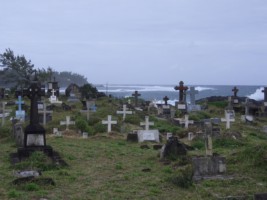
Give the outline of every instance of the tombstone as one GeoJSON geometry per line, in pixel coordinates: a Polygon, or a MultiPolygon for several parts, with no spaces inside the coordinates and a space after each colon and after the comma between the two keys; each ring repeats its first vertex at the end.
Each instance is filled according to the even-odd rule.
{"type": "Polygon", "coordinates": [[[173,119],[175,117],[176,111],[174,107],[171,107],[170,114],[171,119],[173,119]]]}
{"type": "Polygon", "coordinates": [[[246,122],[252,122],[254,121],[254,117],[251,115],[250,114],[250,108],[252,104],[249,100],[249,98],[246,98],[244,105],[245,107],[245,115],[242,115],[241,117],[241,121],[246,122]]]}
{"type": "Polygon", "coordinates": [[[154,124],[154,122],[149,122],[149,116],[145,116],[145,122],[140,122],[140,123],[141,126],[145,126],[145,130],[149,130],[149,126],[151,125],[152,127],[154,124]]]}
{"type": "Polygon", "coordinates": [[[54,112],[52,111],[50,111],[45,108],[47,108],[45,103],[43,103],[43,110],[38,110],[39,115],[40,114],[44,114],[42,116],[43,121],[42,124],[45,125],[46,125],[47,121],[47,115],[51,114],[52,113],[54,112]]]}
{"type": "Polygon", "coordinates": [[[175,90],[179,90],[179,101],[177,106],[179,110],[186,110],[186,99],[185,101],[186,96],[186,92],[188,89],[188,87],[186,86],[184,86],[184,82],[182,81],[180,81],[179,84],[179,86],[175,86],[174,88],[175,90]]]}
{"type": "Polygon", "coordinates": [[[52,104],[62,104],[62,101],[59,101],[57,96],[55,95],[56,91],[57,90],[52,89],[51,92],[51,96],[49,98],[49,102],[52,104]]]}
{"type": "Polygon", "coordinates": [[[159,144],[159,131],[157,130],[139,130],[137,131],[138,137],[138,142],[147,142],[145,141],[154,142],[158,142],[159,144]]]}
{"type": "Polygon", "coordinates": [[[190,103],[191,104],[187,105],[187,111],[190,112],[199,111],[201,110],[201,106],[200,105],[196,105],[195,99],[195,95],[198,94],[198,90],[195,90],[195,87],[190,87],[189,96],[190,94],[190,103]]]}
{"type": "Polygon", "coordinates": [[[240,89],[237,89],[236,85],[232,90],[234,93],[233,98],[233,102],[234,104],[238,104],[239,102],[237,95],[237,94],[239,90],[240,89]]]}
{"type": "Polygon", "coordinates": [[[212,138],[211,135],[206,135],[205,140],[205,146],[206,152],[206,156],[212,156],[213,154],[212,142],[212,138]]]}
{"type": "Polygon", "coordinates": [[[185,119],[180,119],[179,122],[181,124],[185,124],[185,129],[188,129],[189,124],[193,124],[195,122],[193,120],[189,120],[189,115],[186,114],[185,117],[185,119]]]}
{"type": "Polygon", "coordinates": [[[189,132],[188,135],[188,140],[191,141],[193,140],[194,136],[195,135],[191,132],[189,132]]]}
{"type": "Polygon", "coordinates": [[[223,122],[226,122],[226,129],[230,129],[230,124],[231,122],[235,122],[235,119],[231,118],[231,114],[229,112],[225,111],[225,118],[221,118],[222,123],[223,122]]]}
{"type": "Polygon", "coordinates": [[[47,91],[48,96],[52,96],[50,95],[54,94],[52,95],[58,97],[59,95],[59,88],[58,83],[55,79],[55,78],[54,76],[54,81],[50,81],[46,84],[48,84],[47,91]]]}
{"type": "Polygon", "coordinates": [[[69,125],[75,125],[75,122],[70,120],[70,116],[66,116],[66,121],[60,121],[60,125],[66,125],[66,130],[69,130],[69,125]]]}
{"type": "Polygon", "coordinates": [[[82,135],[83,140],[84,139],[88,139],[88,133],[87,132],[83,132],[82,135]]]}
{"type": "Polygon", "coordinates": [[[267,107],[267,87],[264,87],[264,90],[261,91],[264,93],[264,106],[267,107]]]}
{"type": "Polygon", "coordinates": [[[53,128],[53,134],[56,135],[59,130],[57,129],[59,128],[53,128]]]}
{"type": "Polygon", "coordinates": [[[138,142],[138,135],[137,131],[134,131],[127,134],[127,141],[130,142],[138,142]]]}
{"type": "Polygon", "coordinates": [[[109,114],[107,120],[102,120],[102,124],[106,124],[107,126],[107,131],[108,133],[111,132],[111,128],[112,124],[117,124],[117,121],[112,121],[112,116],[110,115],[109,114]]]}
{"type": "Polygon", "coordinates": [[[173,137],[173,134],[169,132],[167,132],[166,139],[168,142],[169,138],[173,137]]]}
{"type": "Polygon", "coordinates": [[[67,101],[70,102],[78,102],[81,96],[80,89],[78,85],[71,83],[73,84],[71,84],[66,88],[65,93],[68,98],[67,101]]]}
{"type": "Polygon", "coordinates": [[[179,141],[177,137],[170,137],[166,144],[162,147],[160,155],[160,159],[166,159],[164,158],[171,159],[175,159],[180,157],[181,156],[185,156],[187,153],[187,148],[184,144],[179,141]]]}
{"type": "Polygon", "coordinates": [[[16,101],[16,103],[18,106],[18,110],[16,110],[16,119],[18,119],[22,121],[25,121],[25,112],[26,111],[22,110],[22,104],[24,104],[24,101],[22,101],[22,97],[20,96],[18,96],[18,101],[16,101]]]}
{"type": "Polygon", "coordinates": [[[123,109],[124,110],[115,112],[118,114],[122,114],[123,116],[123,121],[125,121],[126,114],[132,114],[132,111],[127,111],[127,108],[125,104],[123,105],[123,109]]]}
{"type": "Polygon", "coordinates": [[[135,91],[132,95],[134,97],[135,103],[135,107],[139,106],[138,105],[138,97],[142,95],[137,92],[139,91],[135,91]]]}
{"type": "Polygon", "coordinates": [[[162,106],[163,111],[161,112],[165,115],[170,115],[171,113],[171,108],[169,104],[168,103],[169,98],[166,96],[163,98],[164,104],[162,106]]]}
{"type": "Polygon", "coordinates": [[[5,118],[9,116],[9,112],[10,114],[11,110],[5,108],[5,104],[6,106],[7,102],[2,102],[1,109],[0,117],[2,118],[2,124],[1,122],[2,128],[4,126],[5,122],[5,118]]]}
{"type": "Polygon", "coordinates": [[[24,145],[24,133],[22,123],[17,123],[13,124],[13,136],[15,140],[17,146],[19,147],[23,147],[24,145]]]}

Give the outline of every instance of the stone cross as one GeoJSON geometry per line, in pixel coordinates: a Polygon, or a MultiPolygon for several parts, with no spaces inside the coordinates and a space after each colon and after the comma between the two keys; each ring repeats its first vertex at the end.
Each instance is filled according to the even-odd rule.
{"type": "Polygon", "coordinates": [[[237,92],[238,94],[239,89],[237,89],[236,85],[232,90],[234,93],[234,97],[237,97],[237,92]]]}
{"type": "Polygon", "coordinates": [[[138,96],[140,96],[142,95],[137,92],[139,91],[135,91],[132,95],[134,97],[135,101],[135,105],[137,108],[138,102],[138,96]]]}
{"type": "Polygon", "coordinates": [[[152,125],[153,127],[154,123],[155,122],[149,122],[149,116],[145,116],[145,122],[140,122],[141,127],[142,126],[145,126],[145,130],[149,130],[149,126],[152,125]]]}
{"type": "Polygon", "coordinates": [[[198,94],[198,90],[195,90],[195,87],[190,87],[190,93],[189,91],[190,97],[191,105],[195,105],[195,95],[198,94]]]}
{"type": "Polygon", "coordinates": [[[88,101],[86,101],[86,110],[80,110],[81,113],[86,113],[87,117],[87,121],[89,121],[90,113],[90,102],[88,101]]]}
{"type": "Polygon", "coordinates": [[[163,98],[165,105],[168,105],[168,100],[170,99],[166,96],[163,98]]]}
{"type": "Polygon", "coordinates": [[[117,111],[117,114],[123,114],[123,122],[125,120],[126,114],[132,114],[132,111],[127,111],[127,108],[125,104],[123,106],[123,110],[121,111],[117,111]]]}
{"type": "Polygon", "coordinates": [[[230,129],[230,122],[234,122],[235,120],[236,119],[231,119],[230,117],[230,113],[229,113],[225,111],[225,118],[222,118],[221,120],[222,122],[226,122],[226,129],[230,129]]]}
{"type": "Polygon", "coordinates": [[[193,120],[189,120],[189,115],[186,114],[185,117],[185,119],[181,119],[180,122],[180,124],[185,124],[185,128],[188,129],[189,124],[193,124],[195,122],[193,120]]]}
{"type": "Polygon", "coordinates": [[[111,125],[113,124],[117,124],[117,121],[112,121],[112,116],[110,115],[109,114],[107,120],[102,120],[102,124],[107,124],[107,131],[108,133],[111,132],[111,125]]]}
{"type": "Polygon", "coordinates": [[[46,105],[47,104],[43,103],[43,110],[39,110],[38,112],[39,114],[43,114],[43,125],[46,125],[46,114],[53,113],[53,111],[50,111],[46,109],[46,105]]]}
{"type": "Polygon", "coordinates": [[[174,88],[175,90],[179,90],[179,102],[182,103],[186,103],[184,102],[185,98],[185,93],[187,89],[188,91],[188,87],[186,86],[184,86],[184,82],[182,81],[180,81],[179,84],[179,86],[175,86],[174,88]]]}
{"type": "Polygon", "coordinates": [[[69,125],[73,125],[76,123],[74,121],[70,121],[70,116],[66,116],[66,121],[60,121],[60,125],[66,125],[66,130],[69,130],[69,125]]]}
{"type": "Polygon", "coordinates": [[[212,139],[213,138],[209,135],[206,135],[205,142],[206,156],[212,156],[213,154],[212,139]]]}
{"type": "Polygon", "coordinates": [[[264,101],[266,104],[267,100],[267,87],[264,87],[264,90],[261,91],[264,93],[264,101]]]}
{"type": "Polygon", "coordinates": [[[7,102],[2,102],[2,110],[1,108],[2,112],[2,117],[1,115],[2,119],[2,126],[4,126],[5,122],[5,118],[7,115],[5,114],[11,112],[11,110],[7,109],[5,109],[5,104],[6,106],[7,102]]]}

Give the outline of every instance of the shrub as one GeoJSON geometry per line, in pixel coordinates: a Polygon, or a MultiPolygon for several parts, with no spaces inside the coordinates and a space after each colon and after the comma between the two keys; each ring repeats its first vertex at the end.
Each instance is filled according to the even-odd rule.
{"type": "Polygon", "coordinates": [[[192,177],[193,177],[193,173],[192,168],[190,165],[187,165],[185,168],[177,170],[176,172],[175,170],[173,177],[171,178],[171,182],[176,185],[182,188],[190,188],[188,187],[192,186],[193,182],[192,177]]]}
{"type": "Polygon", "coordinates": [[[75,124],[78,129],[82,131],[81,132],[87,131],[86,130],[88,126],[87,122],[83,119],[80,118],[76,120],[75,124]]]}

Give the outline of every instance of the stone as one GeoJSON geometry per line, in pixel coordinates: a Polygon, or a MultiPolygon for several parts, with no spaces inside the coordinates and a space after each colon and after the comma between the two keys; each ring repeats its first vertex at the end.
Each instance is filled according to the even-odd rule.
{"type": "Polygon", "coordinates": [[[24,171],[19,171],[14,173],[15,176],[18,177],[37,177],[41,175],[41,172],[40,171],[32,170],[28,170],[24,171]]]}
{"type": "MultiPolygon", "coordinates": [[[[44,114],[42,116],[43,119],[42,124],[45,125],[46,125],[47,121],[47,117],[48,115],[53,113],[53,111],[51,111],[47,110],[47,107],[45,103],[43,103],[43,109],[42,110],[38,110],[39,115],[40,114],[44,114]]],[[[52,116],[51,117],[52,119],[52,116]]]]}
{"type": "Polygon", "coordinates": [[[239,102],[237,95],[237,94],[239,90],[240,89],[237,89],[236,85],[232,90],[234,93],[233,98],[233,102],[234,104],[238,104],[239,102]]]}
{"type": "Polygon", "coordinates": [[[231,118],[231,113],[230,113],[226,111],[225,112],[225,118],[222,118],[221,120],[222,122],[226,122],[226,129],[230,129],[230,124],[231,122],[235,122],[235,119],[231,118]]]}
{"type": "Polygon", "coordinates": [[[263,132],[266,133],[267,133],[267,126],[263,126],[263,132]]]}
{"type": "Polygon", "coordinates": [[[194,157],[192,158],[193,172],[193,180],[196,181],[214,178],[218,178],[226,173],[226,161],[225,157],[219,156],[197,156],[199,157],[194,157]]]}
{"type": "Polygon", "coordinates": [[[195,135],[191,132],[189,132],[188,135],[188,140],[191,141],[193,140],[194,136],[195,135]]]}
{"type": "Polygon", "coordinates": [[[160,159],[166,159],[164,158],[171,159],[177,158],[181,156],[185,156],[187,153],[187,149],[185,145],[179,141],[177,137],[171,137],[163,147],[162,147],[160,155],[160,159]]]}
{"type": "Polygon", "coordinates": [[[145,122],[140,122],[140,123],[141,126],[145,126],[145,130],[149,130],[149,126],[151,125],[152,127],[154,124],[154,122],[149,122],[149,116],[145,116],[145,122]]]}
{"type": "Polygon", "coordinates": [[[15,123],[13,126],[13,136],[15,140],[17,146],[19,147],[23,147],[24,145],[24,133],[22,123],[15,123]]]}
{"type": "Polygon", "coordinates": [[[205,146],[206,152],[206,156],[212,156],[213,154],[212,139],[210,135],[206,135],[205,140],[205,146]]]}
{"type": "Polygon", "coordinates": [[[132,111],[127,111],[127,108],[125,104],[123,105],[123,109],[124,110],[115,112],[118,114],[122,114],[123,116],[123,120],[124,122],[127,114],[132,114],[132,111]]]}
{"type": "Polygon", "coordinates": [[[185,119],[179,119],[179,123],[181,124],[185,124],[185,129],[188,129],[189,124],[193,124],[195,122],[193,120],[189,120],[189,115],[186,114],[185,117],[185,119]]]}
{"type": "Polygon", "coordinates": [[[188,89],[188,87],[184,86],[184,82],[182,81],[180,81],[179,84],[179,86],[175,86],[174,88],[175,90],[179,90],[179,102],[180,104],[184,104],[186,103],[185,98],[186,92],[188,89]]]}
{"type": "Polygon", "coordinates": [[[83,132],[82,137],[84,139],[88,139],[88,133],[87,132],[83,132]]]}
{"type": "Polygon", "coordinates": [[[190,94],[190,101],[191,105],[195,105],[195,95],[198,94],[198,90],[195,90],[195,87],[190,87],[189,96],[190,94]]]}
{"type": "Polygon", "coordinates": [[[173,137],[173,133],[167,132],[166,140],[169,140],[169,138],[173,137]]]}
{"type": "Polygon", "coordinates": [[[102,124],[106,124],[107,126],[107,131],[108,133],[111,132],[111,128],[112,124],[117,124],[117,121],[112,121],[112,116],[110,115],[108,115],[107,120],[102,120],[102,124]]]}
{"type": "Polygon", "coordinates": [[[138,105],[138,97],[142,95],[137,92],[139,91],[135,91],[132,95],[134,97],[135,103],[135,107],[139,106],[138,105]]]}
{"type": "Polygon", "coordinates": [[[130,142],[138,142],[138,136],[137,131],[133,131],[135,132],[131,132],[127,134],[127,141],[130,142]]]}
{"type": "Polygon", "coordinates": [[[87,121],[89,121],[90,115],[90,110],[91,112],[90,107],[91,105],[89,101],[86,101],[86,109],[84,110],[80,110],[81,113],[86,113],[87,119],[87,121]]]}
{"type": "Polygon", "coordinates": [[[158,143],[160,142],[159,135],[159,131],[157,130],[139,130],[137,131],[138,137],[138,142],[145,142],[147,141],[152,142],[158,142],[158,143]]]}
{"type": "Polygon", "coordinates": [[[51,96],[49,98],[49,102],[52,104],[62,104],[62,101],[59,101],[57,96],[55,95],[56,91],[56,90],[53,89],[49,92],[51,92],[51,96]]]}
{"type": "Polygon", "coordinates": [[[60,125],[66,125],[66,130],[69,130],[69,125],[75,125],[75,122],[70,120],[70,116],[66,116],[66,121],[60,121],[60,125]]]}

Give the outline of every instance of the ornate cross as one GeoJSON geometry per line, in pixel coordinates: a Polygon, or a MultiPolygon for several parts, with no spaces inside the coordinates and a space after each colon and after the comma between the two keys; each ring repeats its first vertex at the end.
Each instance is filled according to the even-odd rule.
{"type": "Polygon", "coordinates": [[[169,104],[167,102],[169,99],[166,95],[163,99],[165,103],[165,105],[169,104]]]}
{"type": "Polygon", "coordinates": [[[184,86],[184,82],[182,81],[180,81],[179,84],[179,86],[175,86],[174,88],[175,90],[179,90],[179,101],[180,103],[184,103],[184,98],[185,100],[184,96],[184,92],[189,89],[188,88],[187,86],[184,86]]]}
{"type": "Polygon", "coordinates": [[[138,104],[138,96],[140,96],[142,95],[137,92],[139,91],[135,91],[132,95],[135,99],[135,106],[139,105],[138,104]]]}

